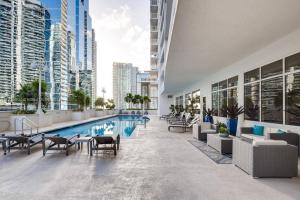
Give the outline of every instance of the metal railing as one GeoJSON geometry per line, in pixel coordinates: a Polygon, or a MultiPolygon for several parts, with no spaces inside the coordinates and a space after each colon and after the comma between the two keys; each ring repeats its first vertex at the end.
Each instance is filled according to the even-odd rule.
{"type": "Polygon", "coordinates": [[[15,130],[14,131],[16,135],[19,131],[22,133],[20,134],[25,134],[25,131],[30,131],[30,135],[33,135],[33,130],[36,129],[36,134],[40,133],[39,132],[39,128],[37,124],[25,117],[20,117],[22,118],[15,118],[14,122],[14,126],[15,130]],[[22,130],[18,130],[17,124],[19,120],[21,123],[21,129],[22,130]],[[26,129],[24,126],[30,127],[26,129]]]}

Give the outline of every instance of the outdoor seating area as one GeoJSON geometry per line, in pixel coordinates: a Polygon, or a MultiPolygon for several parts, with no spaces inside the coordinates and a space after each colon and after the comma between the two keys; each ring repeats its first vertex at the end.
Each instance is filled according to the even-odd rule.
{"type": "Polygon", "coordinates": [[[212,149],[220,154],[231,158],[234,165],[255,178],[289,178],[298,176],[299,143],[300,139],[299,134],[274,128],[257,125],[253,127],[241,127],[237,134],[229,135],[225,124],[219,122],[215,124],[208,122],[203,122],[199,116],[195,116],[192,118],[190,113],[184,112],[175,114],[171,113],[168,115],[160,117],[160,120],[165,119],[168,125],[168,131],[178,128],[182,128],[184,133],[188,131],[187,127],[192,127],[192,137],[198,141],[204,142],[207,147],[212,149]]]}

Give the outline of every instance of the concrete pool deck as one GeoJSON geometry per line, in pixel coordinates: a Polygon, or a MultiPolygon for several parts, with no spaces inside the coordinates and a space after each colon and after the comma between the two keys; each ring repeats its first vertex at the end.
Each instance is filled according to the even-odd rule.
{"type": "Polygon", "coordinates": [[[29,157],[26,152],[14,151],[6,156],[0,155],[0,200],[11,200],[20,199],[25,200],[84,199],[178,199],[182,199],[241,200],[278,199],[282,200],[299,199],[300,195],[300,178],[284,179],[254,179],[233,165],[218,165],[211,160],[186,140],[192,138],[191,133],[178,133],[168,132],[166,122],[155,117],[151,117],[146,129],[139,126],[136,130],[137,138],[121,140],[121,148],[117,157],[106,154],[100,154],[92,157],[88,156],[86,151],[73,151],[67,158],[64,153],[50,153],[43,157],[40,145],[36,146],[29,157]]]}

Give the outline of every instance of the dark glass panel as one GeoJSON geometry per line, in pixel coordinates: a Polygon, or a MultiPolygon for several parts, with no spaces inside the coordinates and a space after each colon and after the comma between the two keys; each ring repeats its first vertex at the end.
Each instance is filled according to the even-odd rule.
{"type": "Polygon", "coordinates": [[[214,111],[213,115],[216,116],[218,116],[218,92],[213,92],[212,95],[212,108],[214,111]]]}
{"type": "Polygon", "coordinates": [[[245,73],[244,76],[244,83],[248,83],[259,80],[260,79],[260,75],[259,68],[258,68],[256,69],[255,69],[251,71],[245,73]]]}
{"type": "Polygon", "coordinates": [[[233,89],[228,89],[228,105],[235,104],[238,102],[237,88],[231,88],[233,89]]]}
{"type": "Polygon", "coordinates": [[[295,125],[300,126],[300,73],[294,73],[296,74],[291,74],[286,76],[286,91],[285,89],[286,95],[286,112],[285,110],[286,118],[286,124],[291,125],[295,125]]]}
{"type": "Polygon", "coordinates": [[[212,91],[218,91],[218,83],[216,83],[212,85],[212,91]]]}
{"type": "Polygon", "coordinates": [[[227,115],[224,109],[223,108],[227,106],[227,90],[223,91],[220,91],[219,94],[219,116],[222,117],[227,117],[227,115]]]}
{"type": "Polygon", "coordinates": [[[189,93],[185,95],[185,104],[186,106],[190,104],[191,97],[191,93],[189,93]]]}
{"type": "Polygon", "coordinates": [[[194,107],[195,111],[196,109],[196,114],[200,114],[200,100],[201,102],[200,94],[200,90],[196,90],[198,91],[194,91],[192,94],[192,96],[195,102],[194,107]]]}
{"type": "Polygon", "coordinates": [[[244,115],[244,119],[246,120],[259,121],[260,110],[260,106],[259,95],[260,94],[259,83],[254,83],[244,86],[244,108],[245,110],[244,115]]]}
{"type": "Polygon", "coordinates": [[[219,90],[226,89],[228,87],[227,82],[227,80],[225,80],[220,82],[219,83],[219,90]]]}
{"type": "Polygon", "coordinates": [[[228,87],[233,87],[238,85],[238,76],[234,76],[236,77],[233,77],[229,79],[228,80],[228,87]]]}
{"type": "Polygon", "coordinates": [[[262,81],[261,98],[262,108],[262,112],[261,121],[266,122],[279,123],[283,123],[283,78],[281,77],[276,77],[278,78],[269,79],[271,80],[262,81]]]}
{"type": "Polygon", "coordinates": [[[292,72],[296,70],[299,70],[300,68],[300,53],[296,53],[298,54],[295,54],[286,58],[285,60],[285,64],[286,72],[292,72]]]}
{"type": "Polygon", "coordinates": [[[183,107],[183,96],[180,96],[179,101],[179,105],[182,105],[183,107]]]}
{"type": "Polygon", "coordinates": [[[265,78],[277,75],[282,74],[283,70],[283,61],[281,60],[279,60],[264,66],[261,69],[261,77],[262,79],[265,78]]]}

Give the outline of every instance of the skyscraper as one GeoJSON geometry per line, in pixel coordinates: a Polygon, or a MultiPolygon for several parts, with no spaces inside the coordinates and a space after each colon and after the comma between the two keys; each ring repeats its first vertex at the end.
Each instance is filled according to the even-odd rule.
{"type": "Polygon", "coordinates": [[[127,93],[131,93],[136,94],[136,86],[136,78],[138,70],[137,67],[132,67],[134,66],[130,63],[115,63],[117,62],[113,63],[113,98],[117,109],[123,109],[127,108],[127,106],[124,100],[124,99],[127,94],[127,93]]]}
{"type": "Polygon", "coordinates": [[[60,109],[64,110],[68,108],[68,79],[67,56],[67,0],[41,0],[43,5],[48,12],[50,17],[49,20],[51,24],[50,51],[50,64],[49,62],[50,69],[51,93],[50,91],[51,107],[53,109],[60,109]]]}
{"type": "Polygon", "coordinates": [[[92,21],[89,12],[89,0],[0,0],[0,86],[0,100],[13,101],[15,94],[20,88],[21,84],[28,83],[38,78],[40,67],[42,76],[48,85],[51,109],[68,109],[68,100],[71,90],[79,89],[80,82],[82,87],[90,97],[95,96],[94,87],[92,83],[94,71],[97,67],[94,63],[96,56],[93,51],[96,50],[96,43],[93,39],[92,26],[92,21]],[[82,80],[78,79],[82,76],[82,80]],[[81,75],[78,71],[81,70],[81,75]]]}
{"type": "Polygon", "coordinates": [[[30,82],[38,78],[39,67],[41,67],[42,73],[42,77],[45,78],[44,74],[45,70],[46,42],[44,32],[46,24],[44,19],[47,13],[45,11],[39,0],[0,0],[0,47],[0,98],[5,98],[8,100],[13,101],[16,91],[19,90],[22,84],[30,82]]]}
{"type": "MultiPolygon", "coordinates": [[[[95,39],[95,32],[93,28],[92,33],[92,102],[95,102],[96,98],[97,86],[97,43],[95,39]]],[[[95,104],[91,105],[94,106],[94,105],[95,104]]]]}

